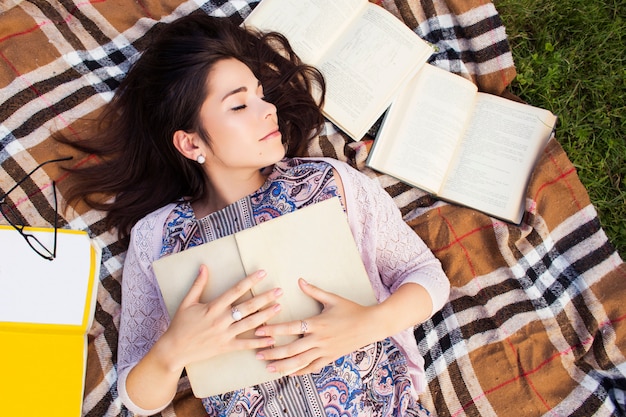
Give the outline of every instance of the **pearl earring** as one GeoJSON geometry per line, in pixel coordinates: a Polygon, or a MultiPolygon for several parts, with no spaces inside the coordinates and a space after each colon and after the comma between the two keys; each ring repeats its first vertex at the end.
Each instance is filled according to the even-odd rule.
{"type": "Polygon", "coordinates": [[[197,163],[202,165],[203,164],[206,162],[206,159],[204,155],[198,155],[196,159],[196,161],[197,163]]]}

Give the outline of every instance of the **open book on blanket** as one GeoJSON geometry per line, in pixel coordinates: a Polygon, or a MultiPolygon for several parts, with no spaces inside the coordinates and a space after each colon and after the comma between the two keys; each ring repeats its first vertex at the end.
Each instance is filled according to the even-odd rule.
{"type": "MultiPolygon", "coordinates": [[[[56,257],[52,260],[44,259],[34,252],[17,230],[6,226],[0,226],[0,347],[2,354],[0,358],[0,395],[2,399],[2,415],[10,416],[33,415],[81,417],[87,354],[87,335],[92,323],[96,302],[101,254],[101,250],[88,236],[86,232],[61,229],[57,229],[56,257]]],[[[54,229],[25,227],[23,231],[31,240],[33,235],[46,247],[53,247],[54,229]]]]}
{"type": "MultiPolygon", "coordinates": [[[[260,269],[267,271],[267,276],[252,289],[252,293],[257,294],[279,287],[285,292],[280,299],[281,312],[267,323],[277,323],[305,319],[321,312],[321,305],[301,291],[297,282],[299,278],[303,278],[312,284],[363,305],[373,305],[377,303],[367,274],[351,232],[339,199],[335,197],[300,209],[228,236],[161,258],[153,263],[153,268],[169,313],[172,317],[197,276],[201,264],[208,265],[211,277],[201,298],[201,302],[208,302],[223,293],[246,276],[260,269]]],[[[267,363],[256,358],[254,350],[230,352],[201,362],[187,364],[186,369],[195,397],[205,397],[223,393],[280,378],[280,374],[266,371],[267,363]]],[[[294,341],[297,336],[276,338],[276,346],[294,341]]],[[[234,304],[250,298],[253,294],[249,294],[234,304]]],[[[255,337],[252,331],[241,337],[255,337]]]]}
{"type": "Polygon", "coordinates": [[[360,140],[384,112],[403,84],[423,66],[433,51],[432,47],[402,22],[385,9],[366,0],[263,0],[244,21],[244,25],[264,31],[276,31],[286,36],[294,50],[303,61],[318,68],[323,74],[327,84],[327,91],[323,110],[325,115],[354,140],[360,140]]]}
{"type": "Polygon", "coordinates": [[[500,219],[519,224],[523,217],[527,184],[538,159],[552,135],[557,119],[550,111],[478,91],[476,85],[467,79],[427,63],[396,98],[387,113],[366,162],[367,166],[431,193],[444,200],[473,208],[500,219]]]}

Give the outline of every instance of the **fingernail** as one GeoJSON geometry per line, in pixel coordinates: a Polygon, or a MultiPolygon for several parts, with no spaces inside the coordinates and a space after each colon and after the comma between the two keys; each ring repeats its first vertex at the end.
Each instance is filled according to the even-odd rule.
{"type": "Polygon", "coordinates": [[[276,368],[273,366],[267,366],[266,368],[268,372],[272,373],[276,372],[276,368]]]}
{"type": "Polygon", "coordinates": [[[264,330],[258,329],[255,332],[255,336],[259,336],[261,337],[266,336],[266,332],[264,330]]]}
{"type": "Polygon", "coordinates": [[[283,290],[280,288],[276,288],[274,291],[274,295],[277,297],[281,296],[283,294],[283,290]]]}
{"type": "Polygon", "coordinates": [[[257,273],[257,277],[260,278],[264,278],[267,274],[265,270],[259,270],[257,273]]]}
{"type": "Polygon", "coordinates": [[[300,278],[303,284],[305,285],[309,285],[309,284],[304,278],[300,278]]]}
{"type": "Polygon", "coordinates": [[[282,307],[281,306],[280,304],[275,304],[273,307],[273,311],[276,312],[280,311],[282,307]]]}
{"type": "Polygon", "coordinates": [[[260,353],[257,353],[256,356],[256,358],[260,360],[264,360],[264,356],[260,353]]]}

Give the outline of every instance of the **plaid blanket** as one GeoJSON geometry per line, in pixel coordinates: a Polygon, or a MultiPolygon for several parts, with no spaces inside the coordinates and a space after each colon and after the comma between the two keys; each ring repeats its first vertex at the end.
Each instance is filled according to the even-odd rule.
{"type": "MultiPolygon", "coordinates": [[[[363,166],[372,140],[353,142],[327,122],[324,134],[312,143],[308,154],[336,157],[377,178],[394,199],[409,225],[423,238],[443,264],[453,286],[449,302],[438,314],[414,330],[425,363],[429,387],[422,400],[435,416],[499,416],[516,415],[601,416],[626,414],[626,323],[625,290],[626,267],[600,227],[596,213],[572,165],[556,140],[551,141],[539,162],[528,189],[524,223],[515,227],[466,208],[441,202],[390,177],[374,173],[363,166]]],[[[258,2],[249,0],[1,0],[0,13],[0,190],[6,191],[42,161],[68,154],[68,150],[49,138],[57,130],[80,137],[89,134],[80,118],[94,118],[145,45],[155,25],[193,12],[230,17],[240,23],[258,2]]],[[[438,48],[430,62],[473,80],[483,91],[503,95],[515,72],[504,28],[493,3],[483,0],[383,0],[378,2],[438,48]]],[[[121,272],[127,243],[103,227],[101,213],[77,205],[63,215],[61,226],[87,230],[104,248],[95,320],[89,335],[88,361],[83,412],[88,416],[120,416],[129,414],[116,395],[116,355],[119,318],[121,272]]],[[[48,164],[11,193],[10,200],[28,225],[47,226],[53,223],[51,180],[56,180],[62,198],[65,176],[56,164],[48,164]]],[[[187,389],[161,415],[204,416],[203,408],[187,389]]],[[[91,156],[75,155],[73,163],[82,164],[91,156]]]]}

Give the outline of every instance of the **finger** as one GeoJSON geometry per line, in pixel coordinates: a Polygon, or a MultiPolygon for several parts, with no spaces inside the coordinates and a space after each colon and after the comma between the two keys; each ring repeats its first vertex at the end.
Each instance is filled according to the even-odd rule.
{"type": "Polygon", "coordinates": [[[322,289],[311,284],[302,278],[300,278],[298,283],[302,291],[307,295],[311,297],[323,305],[324,307],[335,304],[338,297],[336,294],[322,290],[322,289]]]}
{"type": "Polygon", "coordinates": [[[299,376],[311,373],[318,373],[326,366],[333,361],[326,361],[320,358],[314,361],[307,366],[290,374],[290,375],[295,376],[299,376]]]}
{"type": "Polygon", "coordinates": [[[275,339],[268,337],[263,338],[239,338],[235,339],[234,344],[234,350],[256,350],[266,348],[271,346],[276,343],[275,339]]]}
{"type": "Polygon", "coordinates": [[[230,306],[244,294],[251,290],[251,288],[266,276],[266,272],[263,270],[258,270],[239,281],[215,300],[215,304],[222,306],[225,310],[227,307],[230,312],[230,306]]]}
{"type": "Polygon", "coordinates": [[[232,308],[238,310],[241,314],[243,318],[271,304],[273,304],[283,295],[283,291],[279,288],[274,288],[276,289],[269,290],[261,294],[259,294],[250,299],[233,306],[232,308]]]}
{"type": "MultiPolygon", "coordinates": [[[[314,347],[309,340],[305,340],[305,338],[301,338],[287,344],[273,347],[268,349],[257,352],[257,358],[268,361],[282,361],[302,354],[314,348],[314,347]]],[[[310,361],[302,365],[303,366],[307,365],[310,361]]],[[[315,358],[311,358],[312,361],[315,358]]]]}
{"type": "Polygon", "coordinates": [[[289,322],[267,325],[261,326],[255,331],[255,335],[260,336],[272,336],[297,335],[301,335],[304,333],[311,333],[311,324],[310,320],[298,320],[289,322]],[[302,331],[304,327],[305,332],[302,331]],[[306,323],[303,326],[303,322],[306,323]]]}
{"type": "MultiPolygon", "coordinates": [[[[231,325],[236,334],[240,334],[248,331],[252,329],[256,328],[275,316],[281,311],[282,306],[279,304],[275,304],[246,317],[239,321],[234,321],[231,325]]],[[[273,338],[269,335],[265,336],[255,334],[256,338],[268,337],[273,338]]]]}
{"type": "Polygon", "coordinates": [[[187,293],[183,299],[180,305],[179,309],[199,302],[203,291],[208,281],[209,275],[208,269],[205,265],[201,265],[198,275],[187,293]]]}
{"type": "Polygon", "coordinates": [[[297,355],[291,356],[287,358],[270,362],[266,368],[269,372],[275,372],[284,375],[288,375],[297,373],[308,368],[317,358],[314,350],[308,350],[297,355]]]}

